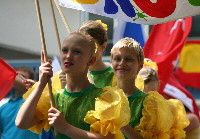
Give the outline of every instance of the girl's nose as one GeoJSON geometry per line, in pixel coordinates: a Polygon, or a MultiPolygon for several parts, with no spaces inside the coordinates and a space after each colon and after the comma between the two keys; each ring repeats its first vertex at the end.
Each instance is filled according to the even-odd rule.
{"type": "Polygon", "coordinates": [[[69,52],[66,54],[66,58],[69,60],[73,59],[72,58],[72,54],[73,53],[69,52]]]}
{"type": "Polygon", "coordinates": [[[122,58],[119,64],[122,65],[126,64],[125,63],[125,60],[123,59],[122,58]]]}

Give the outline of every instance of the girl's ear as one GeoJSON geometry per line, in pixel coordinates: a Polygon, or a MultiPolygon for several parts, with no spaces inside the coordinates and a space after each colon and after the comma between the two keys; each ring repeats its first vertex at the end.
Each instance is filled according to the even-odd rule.
{"type": "Polygon", "coordinates": [[[92,56],[89,62],[88,63],[89,66],[93,65],[96,61],[96,56],[92,56]]]}
{"type": "Polygon", "coordinates": [[[104,52],[106,48],[107,44],[107,42],[104,42],[102,46],[101,45],[102,48],[103,53],[104,52]]]}

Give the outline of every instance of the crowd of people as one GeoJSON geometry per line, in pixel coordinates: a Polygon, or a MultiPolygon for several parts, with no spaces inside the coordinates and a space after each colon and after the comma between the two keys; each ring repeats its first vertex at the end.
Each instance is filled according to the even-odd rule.
{"type": "Polygon", "coordinates": [[[124,38],[120,40],[112,47],[111,52],[110,63],[106,63],[102,61],[103,53],[107,45],[107,26],[101,22],[97,21],[88,21],[82,25],[76,32],[71,33],[63,40],[60,58],[62,70],[53,75],[51,61],[52,60],[44,61],[44,51],[41,52],[41,65],[39,69],[39,81],[35,83],[31,69],[23,67],[15,68],[22,77],[17,77],[14,85],[7,97],[1,100],[0,113],[0,135],[1,139],[46,139],[67,139],[71,138],[76,139],[85,139],[89,138],[96,139],[121,139],[125,138],[132,139],[184,139],[182,138],[198,139],[199,129],[199,120],[196,115],[186,110],[183,104],[178,99],[168,99],[158,93],[159,87],[159,78],[156,67],[156,63],[144,58],[143,50],[139,43],[132,38],[124,38]],[[52,81],[52,87],[55,106],[51,106],[47,84],[50,77],[52,81]]]}

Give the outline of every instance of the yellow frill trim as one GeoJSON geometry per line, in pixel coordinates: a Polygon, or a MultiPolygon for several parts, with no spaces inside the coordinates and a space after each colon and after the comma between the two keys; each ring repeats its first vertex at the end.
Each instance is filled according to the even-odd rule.
{"type": "Polygon", "coordinates": [[[139,132],[145,139],[168,139],[172,138],[177,139],[181,139],[185,137],[185,133],[184,129],[189,123],[184,108],[182,104],[179,100],[167,100],[161,95],[158,92],[152,91],[147,93],[150,94],[145,98],[144,103],[144,107],[142,111],[142,113],[143,117],[141,118],[140,123],[139,125],[135,127],[135,130],[139,132]]]}
{"type": "MultiPolygon", "coordinates": [[[[40,121],[41,122],[37,124],[30,128],[28,129],[35,133],[39,134],[43,133],[42,132],[43,127],[45,131],[49,131],[50,127],[49,123],[48,122],[48,111],[50,107],[50,100],[48,90],[48,86],[46,86],[38,103],[37,106],[36,110],[35,115],[40,121]]],[[[36,87],[38,83],[35,83],[34,86],[27,91],[23,96],[23,97],[25,101],[28,97],[36,87]]]]}
{"type": "Polygon", "coordinates": [[[167,100],[169,104],[171,107],[172,112],[174,115],[174,122],[171,128],[171,131],[170,136],[174,138],[175,139],[180,139],[185,138],[186,134],[184,130],[184,128],[186,128],[189,124],[190,123],[187,117],[185,109],[183,103],[176,99],[170,99],[168,100],[167,100]]]}
{"type": "Polygon", "coordinates": [[[142,77],[138,75],[135,80],[135,86],[140,90],[144,90],[144,81],[142,77]]]}
{"type": "MultiPolygon", "coordinates": [[[[30,130],[35,133],[39,134],[43,133],[42,132],[43,127],[45,131],[49,131],[50,127],[49,123],[48,122],[48,111],[51,105],[50,106],[50,101],[48,85],[47,84],[43,91],[39,101],[37,105],[35,116],[36,114],[36,116],[41,122],[35,125],[28,130],[30,130]]],[[[52,92],[54,93],[61,89],[60,81],[59,76],[59,75],[61,71],[58,72],[53,75],[52,80],[52,92]]],[[[38,83],[35,83],[34,86],[27,91],[23,96],[24,100],[26,100],[31,93],[36,87],[38,83]]]]}
{"type": "Polygon", "coordinates": [[[115,75],[114,74],[112,81],[112,85],[113,87],[117,86],[117,80],[115,75]]]}
{"type": "Polygon", "coordinates": [[[95,106],[95,110],[88,111],[84,120],[86,121],[84,122],[91,124],[90,127],[91,132],[94,132],[99,133],[104,136],[108,135],[110,133],[114,135],[115,139],[124,139],[124,137],[120,129],[125,126],[130,122],[130,110],[128,100],[124,93],[121,89],[119,89],[116,87],[105,87],[104,90],[103,94],[101,94],[101,96],[96,99],[95,106]]]}
{"type": "Polygon", "coordinates": [[[60,80],[59,75],[62,71],[61,69],[60,71],[56,72],[51,79],[52,81],[52,92],[56,92],[60,90],[61,90],[61,84],[60,80]]]}

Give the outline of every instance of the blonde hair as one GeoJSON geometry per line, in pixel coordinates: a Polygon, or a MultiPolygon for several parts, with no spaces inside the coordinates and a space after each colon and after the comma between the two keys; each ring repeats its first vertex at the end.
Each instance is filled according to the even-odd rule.
{"type": "Polygon", "coordinates": [[[139,71],[138,76],[139,76],[143,79],[145,84],[146,84],[152,81],[158,81],[159,80],[158,77],[158,73],[157,72],[153,67],[149,66],[146,66],[144,67],[139,71]]]}
{"type": "Polygon", "coordinates": [[[135,40],[131,38],[125,37],[127,38],[124,38],[120,40],[112,47],[111,52],[111,58],[114,50],[114,49],[119,48],[125,48],[123,47],[133,48],[136,53],[139,64],[143,64],[144,62],[144,57],[143,50],[139,43],[135,40]]]}
{"type": "Polygon", "coordinates": [[[102,24],[96,21],[88,20],[90,21],[88,21],[81,25],[81,26],[78,30],[78,32],[83,32],[88,34],[94,38],[97,42],[99,45],[103,45],[106,41],[107,43],[107,32],[102,25],[102,24]]]}
{"type": "Polygon", "coordinates": [[[80,32],[72,32],[74,33],[70,33],[65,39],[69,39],[67,38],[74,36],[78,36],[81,42],[82,41],[83,43],[87,43],[85,44],[91,47],[91,51],[92,55],[95,54],[96,48],[96,43],[93,37],[92,38],[89,34],[80,32]]]}

